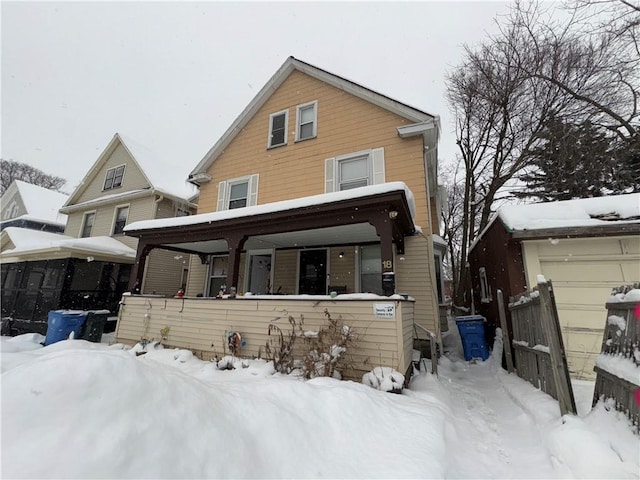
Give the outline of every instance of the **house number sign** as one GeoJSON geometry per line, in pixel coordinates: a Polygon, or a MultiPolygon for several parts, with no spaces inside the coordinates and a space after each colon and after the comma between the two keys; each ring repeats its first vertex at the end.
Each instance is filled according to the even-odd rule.
{"type": "Polygon", "coordinates": [[[382,265],[383,269],[391,269],[393,265],[391,260],[384,260],[383,262],[382,260],[382,265]]]}

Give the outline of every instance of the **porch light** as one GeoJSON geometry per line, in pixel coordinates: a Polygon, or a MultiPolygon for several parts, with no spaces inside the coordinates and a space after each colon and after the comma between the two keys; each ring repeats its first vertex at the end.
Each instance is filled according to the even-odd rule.
{"type": "Polygon", "coordinates": [[[341,251],[338,256],[340,257],[338,258],[342,258],[344,257],[344,253],[345,252],[341,251]]]}

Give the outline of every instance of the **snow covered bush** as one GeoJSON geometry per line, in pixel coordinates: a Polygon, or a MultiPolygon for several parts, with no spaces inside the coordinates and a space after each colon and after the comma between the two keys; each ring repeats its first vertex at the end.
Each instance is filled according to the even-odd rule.
{"type": "Polygon", "coordinates": [[[375,367],[373,370],[363,375],[362,379],[362,383],[378,390],[394,393],[401,393],[404,385],[405,379],[404,375],[389,367],[375,367]]]}
{"type": "Polygon", "coordinates": [[[327,324],[317,332],[303,332],[304,341],[310,347],[304,358],[302,369],[304,377],[308,379],[323,376],[341,379],[341,370],[348,366],[349,361],[346,354],[349,348],[354,348],[356,340],[356,334],[349,326],[345,326],[340,318],[334,319],[330,314],[325,308],[324,314],[327,324]]]}
{"type": "Polygon", "coordinates": [[[281,373],[287,374],[291,372],[294,366],[293,349],[295,343],[298,336],[298,331],[302,331],[304,318],[301,314],[301,319],[299,325],[293,316],[289,316],[288,320],[291,326],[291,330],[286,335],[280,327],[273,323],[269,323],[268,332],[270,338],[265,345],[265,352],[267,357],[273,361],[275,371],[281,373]]]}
{"type": "Polygon", "coordinates": [[[349,366],[347,351],[355,345],[356,335],[353,329],[343,324],[340,318],[334,319],[325,308],[324,315],[327,323],[318,331],[304,330],[304,316],[300,315],[300,322],[296,321],[292,316],[287,317],[292,330],[286,332],[272,322],[269,326],[268,333],[270,337],[265,346],[266,357],[273,361],[275,370],[280,373],[289,374],[295,369],[299,369],[303,377],[307,379],[324,376],[328,377],[341,378],[340,371],[349,366]],[[302,339],[304,343],[303,348],[297,343],[298,339],[302,339]]]}

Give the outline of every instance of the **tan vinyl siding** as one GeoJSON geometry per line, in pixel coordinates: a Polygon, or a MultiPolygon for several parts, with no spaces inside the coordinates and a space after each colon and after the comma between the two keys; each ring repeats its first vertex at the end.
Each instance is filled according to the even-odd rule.
{"type": "Polygon", "coordinates": [[[281,294],[295,294],[296,292],[297,264],[298,252],[297,250],[281,250],[275,252],[274,279],[274,293],[278,292],[281,294]]]}
{"type": "MultiPolygon", "coordinates": [[[[421,235],[405,238],[405,255],[396,254],[395,259],[396,285],[396,292],[408,294],[416,300],[415,311],[415,322],[434,333],[438,332],[437,322],[439,317],[438,306],[434,304],[435,300],[431,271],[433,260],[428,239],[421,235]]],[[[418,331],[419,336],[426,338],[425,334],[418,331]]]]}
{"type": "Polygon", "coordinates": [[[208,172],[214,179],[201,187],[199,201],[199,214],[217,210],[218,183],[222,181],[253,174],[259,174],[258,204],[266,203],[324,193],[324,171],[325,159],[364,150],[384,147],[386,181],[404,181],[416,196],[417,212],[416,223],[428,229],[426,193],[422,138],[418,137],[402,139],[398,136],[396,128],[412,122],[295,70],[282,84],[211,166],[208,172]],[[296,105],[317,100],[317,138],[295,142],[296,105]],[[288,108],[288,145],[271,149],[266,148],[269,129],[269,114],[288,108]]]}
{"type": "Polygon", "coordinates": [[[155,249],[149,254],[143,284],[143,292],[148,294],[171,295],[175,295],[181,286],[182,272],[184,268],[189,266],[189,255],[160,249],[155,249]]]}
{"type": "Polygon", "coordinates": [[[346,247],[334,247],[330,249],[330,258],[329,262],[330,276],[329,286],[345,286],[347,293],[355,293],[356,266],[355,261],[355,247],[351,246],[346,247]],[[341,251],[343,254],[343,258],[340,258],[341,251]]]}
{"type": "Polygon", "coordinates": [[[105,163],[99,168],[87,186],[82,192],[75,203],[80,203],[107,195],[125,192],[131,190],[146,188],[150,186],[141,171],[132,160],[131,157],[120,143],[116,143],[116,146],[105,163]],[[107,190],[103,190],[106,174],[108,170],[123,164],[126,164],[122,185],[119,187],[107,190]]]}
{"type": "MultiPolygon", "coordinates": [[[[126,201],[119,202],[92,208],[88,206],[86,210],[69,214],[67,223],[64,234],[75,237],[80,237],[85,213],[94,211],[96,215],[91,234],[92,237],[99,236],[112,236],[116,211],[117,207],[129,205],[129,210],[127,224],[137,221],[154,218],[155,210],[154,195],[149,196],[126,201]]],[[[113,237],[132,248],[137,248],[137,239],[123,235],[118,235],[113,237]]]]}
{"type": "Polygon", "coordinates": [[[600,350],[607,313],[605,305],[613,287],[640,281],[640,237],[616,237],[585,238],[530,241],[523,242],[523,253],[529,286],[535,286],[539,274],[552,281],[563,335],[564,346],[567,354],[570,373],[574,378],[590,380],[595,378],[593,367],[600,350]]]}
{"type": "Polygon", "coordinates": [[[205,295],[205,290],[206,286],[208,265],[201,262],[200,258],[196,255],[191,255],[189,265],[189,274],[187,286],[185,293],[186,295],[195,297],[199,294],[205,295]]]}
{"type": "Polygon", "coordinates": [[[356,348],[350,353],[356,369],[348,373],[350,378],[360,381],[361,375],[376,366],[388,366],[404,373],[410,364],[411,356],[408,347],[411,341],[411,332],[407,325],[410,313],[403,312],[405,307],[411,308],[412,302],[396,301],[396,318],[390,319],[375,318],[372,311],[375,301],[357,300],[333,301],[289,300],[280,296],[265,300],[244,299],[230,300],[196,299],[165,299],[131,296],[125,296],[120,310],[116,336],[118,342],[133,344],[144,338],[159,339],[161,329],[167,326],[171,328],[165,346],[191,349],[204,358],[221,357],[228,353],[226,346],[226,331],[238,331],[247,345],[238,354],[243,357],[264,355],[264,346],[269,339],[268,332],[269,323],[273,322],[285,331],[289,331],[288,315],[292,316],[298,321],[303,314],[305,330],[317,330],[326,324],[325,309],[335,318],[340,317],[345,325],[350,326],[358,336],[356,348]]]}

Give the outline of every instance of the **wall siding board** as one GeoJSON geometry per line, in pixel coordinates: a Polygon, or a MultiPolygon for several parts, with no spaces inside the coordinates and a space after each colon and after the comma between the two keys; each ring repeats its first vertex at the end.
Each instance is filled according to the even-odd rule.
{"type": "Polygon", "coordinates": [[[402,139],[397,135],[396,127],[411,123],[405,119],[374,105],[299,72],[294,71],[274,93],[212,165],[208,172],[215,179],[201,187],[199,213],[215,211],[217,207],[217,190],[219,181],[256,173],[260,174],[260,185],[257,200],[259,204],[324,193],[324,159],[362,150],[381,147],[385,148],[386,181],[405,181],[416,197],[417,216],[416,224],[427,226],[425,174],[423,166],[423,150],[421,137],[402,139]],[[313,100],[318,100],[318,123],[317,138],[295,143],[295,106],[313,100]],[[269,121],[269,114],[289,107],[288,126],[289,137],[287,146],[272,149],[266,149],[269,121]],[[288,175],[281,175],[284,167],[288,175]]]}
{"type": "Polygon", "coordinates": [[[120,311],[116,335],[118,342],[133,344],[144,338],[159,339],[161,328],[170,327],[166,346],[193,349],[208,357],[224,355],[225,349],[225,334],[229,329],[240,332],[247,344],[240,353],[244,357],[256,356],[260,353],[264,354],[264,346],[269,339],[267,326],[277,317],[276,323],[286,332],[291,328],[285,315],[291,314],[298,319],[300,314],[304,314],[304,329],[309,330],[318,329],[325,325],[325,309],[329,310],[334,318],[338,316],[352,317],[343,322],[353,328],[358,337],[356,346],[351,354],[357,365],[350,378],[360,380],[361,375],[377,365],[389,366],[404,373],[407,369],[411,358],[412,333],[409,327],[413,302],[407,301],[396,302],[396,319],[373,319],[373,302],[362,300],[333,301],[290,300],[280,297],[266,300],[260,299],[217,300],[207,299],[184,299],[137,296],[126,296],[120,311]],[[376,326],[375,335],[369,327],[373,322],[376,326]]]}

